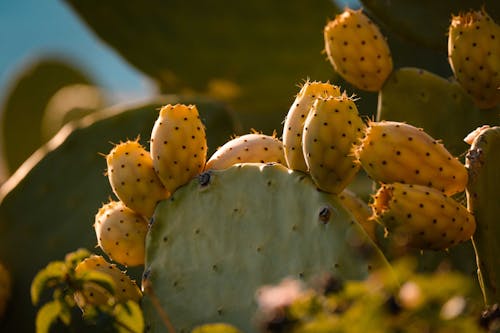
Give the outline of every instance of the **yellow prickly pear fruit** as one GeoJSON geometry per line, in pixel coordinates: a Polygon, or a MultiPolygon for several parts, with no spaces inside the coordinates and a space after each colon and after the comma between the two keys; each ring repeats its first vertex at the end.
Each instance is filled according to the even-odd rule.
{"type": "Polygon", "coordinates": [[[200,119],[196,106],[192,105],[175,104],[162,107],[153,128],[150,145],[150,149],[154,168],[162,182],[171,194],[179,187],[185,184],[194,177],[204,170],[207,152],[207,144],[204,126],[200,119]]]}
{"type": "Polygon", "coordinates": [[[129,300],[137,302],[141,299],[142,294],[137,285],[126,273],[121,271],[117,266],[106,261],[102,256],[92,255],[79,263],[75,269],[76,276],[81,276],[91,271],[96,271],[108,275],[114,283],[115,291],[114,295],[110,294],[108,291],[94,283],[88,282],[83,284],[82,292],[75,295],[75,299],[80,307],[84,308],[86,304],[99,305],[109,304],[112,302],[125,302],[129,300]]]}
{"type": "Polygon", "coordinates": [[[315,100],[320,97],[325,98],[332,96],[340,96],[340,87],[326,83],[314,81],[313,82],[307,81],[302,87],[295,99],[289,110],[285,120],[283,134],[283,143],[285,154],[286,162],[289,168],[293,170],[298,170],[303,172],[307,172],[307,166],[303,156],[302,143],[302,134],[305,121],[311,107],[315,100]]]}
{"type": "Polygon", "coordinates": [[[165,187],[158,177],[153,167],[153,162],[150,155],[139,142],[136,140],[121,143],[115,146],[106,157],[107,163],[107,172],[108,178],[114,193],[126,206],[138,213],[148,218],[153,215],[156,205],[161,200],[167,198],[169,194],[165,187]]]}
{"type": "Polygon", "coordinates": [[[500,26],[494,22],[492,18],[483,10],[479,11],[472,11],[461,15],[453,16],[449,29],[448,38],[448,56],[450,65],[457,80],[474,99],[478,107],[483,108],[489,108],[497,106],[500,102],[500,26]]]}
{"type": "Polygon", "coordinates": [[[379,91],[392,70],[393,66],[392,59],[389,47],[384,37],[377,26],[360,10],[355,10],[347,9],[342,13],[337,15],[335,19],[327,23],[324,29],[324,34],[325,48],[328,58],[336,71],[347,81],[358,88],[369,91],[379,91]]]}
{"type": "Polygon", "coordinates": [[[345,208],[353,215],[356,220],[363,228],[369,237],[374,241],[376,241],[376,227],[377,223],[371,219],[372,213],[372,209],[360,198],[353,192],[348,189],[344,189],[338,196],[338,197],[345,208]]]}
{"type": "Polygon", "coordinates": [[[274,162],[284,164],[285,160],[282,142],[273,134],[272,136],[256,133],[251,133],[232,139],[219,148],[206,163],[205,170],[214,169],[225,169],[237,163],[267,163],[274,162]]]}
{"type": "Polygon", "coordinates": [[[11,278],[9,273],[2,263],[0,263],[0,319],[2,318],[5,312],[11,293],[11,278]]]}
{"type": "Polygon", "coordinates": [[[417,185],[396,183],[392,184],[383,184],[374,197],[374,201],[372,205],[374,212],[373,218],[380,221],[398,244],[414,248],[438,250],[445,249],[470,239],[474,232],[476,227],[474,216],[462,205],[452,198],[433,188],[417,185]]]}
{"type": "Polygon", "coordinates": [[[392,183],[396,182],[423,185],[435,188],[448,195],[463,191],[467,183],[468,174],[464,165],[452,155],[444,146],[421,129],[404,123],[388,121],[370,122],[361,145],[356,151],[359,161],[369,176],[375,180],[385,183],[392,183]]]}
{"type": "Polygon", "coordinates": [[[342,96],[317,99],[313,105],[305,122],[304,127],[302,146],[305,159],[310,175],[320,189],[331,193],[339,193],[352,181],[360,167],[353,153],[354,148],[359,144],[365,126],[358,113],[357,107],[352,99],[343,94],[342,96]]]}
{"type": "Polygon", "coordinates": [[[99,246],[111,259],[125,266],[136,266],[144,264],[145,254],[145,239],[148,228],[148,222],[144,217],[127,207],[121,202],[111,201],[101,207],[95,217],[94,227],[99,246]]]}

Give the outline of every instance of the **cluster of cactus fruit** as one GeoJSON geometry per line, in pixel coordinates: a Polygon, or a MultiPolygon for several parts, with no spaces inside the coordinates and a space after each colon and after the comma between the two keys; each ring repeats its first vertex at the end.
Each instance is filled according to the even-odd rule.
{"type": "MultiPolygon", "coordinates": [[[[103,205],[96,215],[94,226],[98,245],[111,260],[126,267],[144,265],[143,290],[146,296],[142,299],[146,326],[152,332],[160,332],[173,326],[182,332],[239,332],[236,328],[222,324],[193,328],[207,322],[228,322],[246,331],[254,329],[251,316],[258,310],[252,295],[259,286],[275,283],[285,276],[307,280],[325,271],[344,281],[364,279],[385,268],[384,284],[392,285],[370,296],[371,303],[389,308],[386,314],[393,322],[380,320],[380,332],[399,324],[407,328],[408,313],[420,311],[424,301],[404,300],[403,290],[408,283],[399,286],[388,273],[389,265],[377,245],[376,226],[383,226],[388,237],[399,246],[423,250],[445,250],[471,239],[476,231],[476,212],[471,197],[467,208],[460,200],[460,195],[472,182],[478,188],[478,176],[470,176],[470,165],[481,160],[477,148],[487,131],[499,129],[486,127],[469,138],[473,146],[469,153],[467,167],[440,142],[421,129],[404,122],[363,119],[359,114],[355,98],[334,84],[306,80],[300,89],[285,118],[282,137],[254,132],[230,139],[209,158],[205,129],[195,105],[171,104],[162,107],[151,134],[149,152],[137,139],[119,143],[106,156],[108,180],[116,197],[103,205]],[[369,205],[348,188],[362,169],[378,186],[369,205]],[[399,299],[387,295],[399,292],[399,299]]],[[[326,53],[334,68],[346,81],[363,90],[380,91],[393,69],[391,52],[378,27],[360,11],[347,10],[326,25],[324,32],[326,53]]],[[[457,78],[481,108],[496,106],[500,101],[500,28],[482,11],[453,18],[449,33],[449,61],[457,78]]],[[[300,293],[303,300],[280,310],[281,323],[267,322],[264,331],[318,332],[346,328],[338,316],[361,307],[361,290],[374,287],[374,278],[337,289],[329,301],[325,295],[300,293]],[[273,330],[270,324],[287,326],[273,330]]],[[[141,301],[142,295],[135,282],[117,267],[100,256],[88,255],[72,268],[78,287],[71,292],[75,303],[82,309],[141,301]]],[[[487,286],[500,281],[490,263],[481,260],[481,267],[487,286]]],[[[2,292],[0,288],[0,316],[2,312],[2,292]]],[[[493,292],[492,302],[500,300],[493,292]]],[[[472,324],[464,319],[464,328],[472,324]]]]}

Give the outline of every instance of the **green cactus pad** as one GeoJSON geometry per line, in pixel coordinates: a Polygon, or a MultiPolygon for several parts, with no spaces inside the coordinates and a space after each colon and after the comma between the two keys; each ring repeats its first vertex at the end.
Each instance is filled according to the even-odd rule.
{"type": "MultiPolygon", "coordinates": [[[[278,164],[255,164],[250,163],[237,165],[222,171],[208,171],[174,193],[171,198],[159,204],[146,243],[145,281],[151,287],[153,298],[158,299],[178,332],[187,332],[195,326],[210,322],[226,322],[240,328],[245,332],[253,332],[252,318],[256,310],[255,293],[258,287],[265,284],[273,284],[288,276],[308,280],[323,272],[329,272],[342,279],[363,279],[373,269],[388,266],[387,262],[382,254],[351,215],[344,209],[336,196],[319,191],[309,176],[300,172],[294,172],[278,164]]],[[[151,302],[146,302],[145,317],[153,332],[164,332],[165,328],[151,302]]]]}
{"type": "MultiPolygon", "coordinates": [[[[21,167],[0,189],[0,257],[5,265],[12,273],[14,284],[13,296],[8,315],[0,325],[0,332],[30,332],[34,330],[34,317],[37,310],[30,303],[29,292],[31,282],[37,271],[51,261],[60,259],[67,253],[79,247],[92,249],[98,243],[92,226],[94,217],[102,203],[107,202],[113,192],[104,173],[106,166],[106,159],[98,153],[107,153],[113,146],[112,142],[117,143],[128,138],[132,139],[140,135],[143,145],[148,140],[160,106],[170,103],[196,104],[200,111],[200,116],[206,125],[213,129],[209,134],[207,140],[213,150],[224,142],[235,131],[232,119],[223,105],[207,99],[166,96],[135,106],[130,105],[103,110],[66,127],[51,141],[35,153],[21,167]]],[[[141,272],[130,272],[139,277],[141,272]]]]}
{"type": "Polygon", "coordinates": [[[473,240],[477,261],[484,296],[487,304],[500,303],[500,267],[498,257],[500,250],[500,226],[499,222],[500,210],[498,203],[498,190],[500,186],[500,127],[492,127],[480,133],[473,143],[467,155],[467,164],[470,176],[467,191],[468,208],[472,211],[476,219],[477,227],[473,240]]]}
{"type": "Polygon", "coordinates": [[[479,110],[458,83],[447,80],[437,75],[422,69],[407,67],[393,72],[379,93],[377,120],[389,120],[406,122],[417,127],[421,127],[434,138],[442,140],[447,149],[456,157],[462,154],[467,150],[467,146],[462,139],[473,129],[484,124],[495,125],[500,123],[497,110],[479,110]]]}
{"type": "Polygon", "coordinates": [[[36,61],[21,70],[17,77],[12,80],[4,103],[0,108],[2,119],[1,126],[1,134],[3,157],[0,161],[5,169],[6,176],[11,174],[37,149],[47,141],[43,138],[42,127],[42,120],[44,116],[45,108],[53,95],[63,87],[80,83],[89,84],[91,80],[77,68],[57,58],[45,58],[36,61]]]}

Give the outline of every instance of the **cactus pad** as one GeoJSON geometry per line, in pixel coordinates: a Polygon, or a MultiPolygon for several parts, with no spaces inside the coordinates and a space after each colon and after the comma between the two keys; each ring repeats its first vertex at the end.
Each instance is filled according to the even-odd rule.
{"type": "MultiPolygon", "coordinates": [[[[237,164],[229,169],[208,171],[175,192],[170,199],[159,203],[147,240],[145,279],[164,310],[168,313],[178,332],[188,332],[194,326],[209,322],[227,322],[247,332],[254,330],[251,320],[256,310],[254,295],[259,286],[279,282],[285,275],[306,280],[319,273],[329,272],[343,279],[362,279],[373,269],[387,265],[386,260],[352,216],[343,208],[336,196],[319,191],[308,176],[300,172],[293,172],[278,164],[248,164],[237,164]]],[[[145,317],[151,328],[151,332],[162,332],[166,329],[157,317],[155,308],[146,302],[145,317]]]]}
{"type": "Polygon", "coordinates": [[[476,253],[485,301],[491,304],[500,302],[500,267],[498,257],[500,250],[500,225],[498,221],[500,214],[497,191],[500,186],[500,162],[499,158],[500,144],[500,127],[493,127],[484,130],[477,135],[467,155],[467,164],[470,175],[467,190],[467,197],[468,207],[475,216],[477,223],[477,230],[473,237],[474,246],[476,253]]]}
{"type": "Polygon", "coordinates": [[[386,120],[403,121],[418,127],[423,127],[431,136],[442,139],[448,149],[455,157],[467,151],[467,145],[461,140],[474,128],[486,124],[495,125],[500,124],[497,111],[483,112],[476,107],[472,99],[457,82],[447,80],[426,70],[407,67],[394,71],[385,84],[379,94],[377,121],[386,120]]]}

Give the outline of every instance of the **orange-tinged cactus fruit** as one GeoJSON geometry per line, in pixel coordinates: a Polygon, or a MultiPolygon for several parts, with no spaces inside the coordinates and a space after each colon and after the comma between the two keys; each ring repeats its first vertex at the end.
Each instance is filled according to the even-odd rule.
{"type": "Polygon", "coordinates": [[[360,167],[353,152],[355,148],[359,143],[364,131],[365,125],[359,115],[354,100],[344,94],[338,97],[320,98],[316,100],[305,122],[304,127],[302,146],[305,159],[309,172],[319,189],[336,194],[341,192],[354,178],[360,167]]]}
{"type": "Polygon", "coordinates": [[[448,38],[448,59],[454,74],[458,81],[462,86],[474,99],[477,106],[481,108],[489,108],[494,107],[500,104],[500,27],[483,9],[482,11],[472,11],[461,15],[453,16],[449,29],[448,38]]]}
{"type": "Polygon", "coordinates": [[[285,160],[282,142],[277,137],[258,133],[251,133],[232,139],[219,148],[210,158],[207,162],[205,169],[219,170],[228,168],[234,164],[243,163],[276,163],[285,164],[285,160]]]}
{"type": "Polygon", "coordinates": [[[159,116],[155,122],[152,132],[150,144],[150,150],[154,168],[162,182],[171,194],[179,187],[185,184],[190,180],[203,171],[206,162],[207,150],[207,144],[204,125],[200,119],[196,106],[190,105],[177,104],[175,105],[167,105],[161,108],[159,116]]]}
{"type": "Polygon", "coordinates": [[[9,301],[11,294],[12,283],[10,274],[2,263],[0,261],[0,319],[2,318],[6,310],[8,301],[9,301]]]}
{"type": "Polygon", "coordinates": [[[470,239],[474,232],[476,227],[474,216],[468,211],[466,207],[436,189],[420,185],[396,183],[392,184],[384,184],[375,195],[372,206],[374,213],[373,219],[379,220],[386,228],[388,232],[398,244],[420,249],[443,250],[470,239]]]}
{"type": "Polygon", "coordinates": [[[362,227],[371,239],[375,242],[376,240],[376,229],[377,223],[371,218],[372,214],[372,210],[368,204],[366,203],[353,192],[348,189],[344,189],[338,196],[342,204],[353,216],[356,220],[362,227]]]}
{"type": "Polygon", "coordinates": [[[145,239],[148,228],[148,222],[144,217],[125,206],[122,202],[111,201],[101,207],[95,217],[94,227],[99,247],[113,260],[125,266],[136,266],[144,264],[145,256],[145,239]]]}
{"type": "Polygon", "coordinates": [[[285,157],[288,168],[305,172],[307,172],[307,166],[303,156],[302,141],[302,134],[305,121],[311,107],[315,100],[320,97],[325,98],[332,96],[340,96],[340,87],[322,82],[312,81],[314,82],[307,81],[301,88],[289,110],[285,120],[282,139],[284,148],[285,157]]]}
{"type": "Polygon", "coordinates": [[[366,129],[366,133],[356,153],[363,168],[372,179],[385,183],[392,183],[396,182],[429,186],[437,189],[448,195],[464,191],[468,178],[466,167],[446,149],[443,144],[433,138],[421,129],[405,123],[389,121],[375,122],[371,121],[366,129]]]}
{"type": "Polygon", "coordinates": [[[76,276],[84,276],[85,273],[91,271],[96,271],[108,275],[114,283],[115,291],[114,295],[110,294],[107,290],[91,282],[84,283],[81,293],[76,296],[77,301],[80,306],[83,307],[87,304],[100,305],[110,304],[110,302],[125,302],[129,300],[137,302],[141,299],[142,294],[135,281],[131,280],[129,276],[115,265],[106,261],[102,256],[96,255],[92,255],[79,263],[75,269],[76,276]]]}
{"type": "Polygon", "coordinates": [[[324,29],[324,35],[325,49],[329,60],[336,71],[348,82],[360,89],[370,91],[376,91],[380,90],[388,76],[392,72],[393,66],[390,50],[385,38],[382,34],[377,26],[360,10],[356,10],[346,9],[344,12],[336,16],[334,20],[328,22],[324,29]]]}
{"type": "Polygon", "coordinates": [[[112,188],[119,200],[123,202],[126,206],[149,219],[153,214],[157,203],[161,200],[167,198],[169,194],[165,187],[154,170],[152,158],[147,150],[136,140],[132,141],[127,141],[116,145],[106,157],[107,163],[107,175],[112,188]]]}

